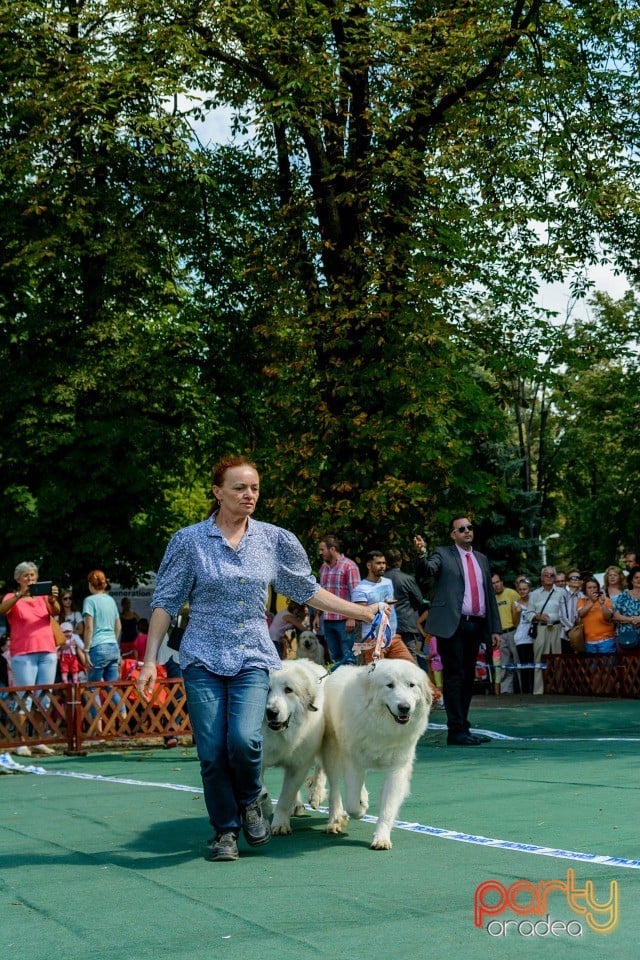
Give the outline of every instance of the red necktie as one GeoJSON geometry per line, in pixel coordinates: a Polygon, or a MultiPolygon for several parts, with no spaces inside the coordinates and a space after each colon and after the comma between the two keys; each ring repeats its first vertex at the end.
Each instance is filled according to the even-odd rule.
{"type": "Polygon", "coordinates": [[[471,593],[472,615],[477,616],[480,614],[480,601],[478,585],[474,565],[470,553],[466,553],[466,557],[468,574],[471,593]]]}

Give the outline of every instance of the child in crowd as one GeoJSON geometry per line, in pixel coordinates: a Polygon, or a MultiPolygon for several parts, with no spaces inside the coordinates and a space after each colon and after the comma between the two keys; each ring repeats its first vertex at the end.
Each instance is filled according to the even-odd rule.
{"type": "Polygon", "coordinates": [[[427,662],[430,679],[441,696],[436,700],[434,697],[434,706],[438,709],[444,709],[444,699],[442,696],[442,662],[438,651],[437,638],[425,632],[424,627],[429,611],[430,605],[428,602],[424,602],[421,606],[417,623],[420,634],[423,640],[423,654],[427,662]]]}
{"type": "Polygon", "coordinates": [[[73,625],[70,621],[66,621],[61,624],[61,630],[65,638],[65,643],[58,648],[60,660],[60,665],[61,679],[63,683],[68,682],[70,674],[73,683],[77,683],[79,679],[80,668],[85,666],[84,644],[78,634],[74,633],[73,625]]]}
{"type": "Polygon", "coordinates": [[[438,651],[437,638],[431,635],[428,639],[428,643],[426,656],[429,664],[432,678],[434,684],[438,690],[442,691],[442,662],[438,651]]]}

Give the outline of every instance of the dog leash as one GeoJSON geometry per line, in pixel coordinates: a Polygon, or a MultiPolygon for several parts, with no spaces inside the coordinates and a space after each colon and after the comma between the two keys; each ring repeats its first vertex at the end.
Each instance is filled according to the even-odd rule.
{"type": "Polygon", "coordinates": [[[353,644],[353,652],[356,653],[372,650],[372,668],[375,667],[376,662],[381,658],[383,650],[391,644],[392,635],[390,625],[389,618],[386,612],[386,602],[379,602],[378,606],[378,610],[372,622],[369,630],[360,643],[353,644]]]}

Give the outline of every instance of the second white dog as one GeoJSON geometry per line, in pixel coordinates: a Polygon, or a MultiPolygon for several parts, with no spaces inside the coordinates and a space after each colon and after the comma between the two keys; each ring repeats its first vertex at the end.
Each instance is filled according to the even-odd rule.
{"type": "Polygon", "coordinates": [[[334,834],[343,832],[349,816],[361,819],[368,807],[368,794],[364,785],[367,769],[386,771],[380,799],[379,816],[371,845],[371,849],[391,849],[390,833],[403,799],[408,796],[417,742],[427,728],[432,696],[425,672],[407,660],[380,660],[374,667],[342,666],[325,680],[325,730],[322,755],[330,790],[329,820],[326,831],[334,834]],[[345,784],[345,803],[344,808],[339,784],[342,776],[345,784]]]}
{"type": "MultiPolygon", "coordinates": [[[[272,821],[272,834],[292,834],[290,816],[305,811],[298,793],[310,768],[319,756],[324,730],[324,687],[326,672],[322,667],[308,660],[286,660],[280,670],[270,672],[270,683],[263,726],[263,767],[280,767],[284,769],[283,783],[272,821]]],[[[321,768],[317,765],[315,775],[309,786],[309,803],[314,808],[320,805],[324,796],[326,779],[321,768]]]]}

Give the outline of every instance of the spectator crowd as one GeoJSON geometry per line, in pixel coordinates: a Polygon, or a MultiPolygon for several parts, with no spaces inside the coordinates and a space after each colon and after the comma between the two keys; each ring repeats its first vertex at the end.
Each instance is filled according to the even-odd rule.
{"type": "MultiPolygon", "coordinates": [[[[361,568],[344,554],[339,538],[328,535],[319,540],[319,584],[340,598],[357,604],[390,603],[391,638],[382,655],[414,660],[427,671],[436,690],[446,694],[439,706],[447,708],[447,682],[459,669],[465,702],[470,690],[471,666],[452,663],[453,640],[462,622],[485,626],[468,648],[473,651],[473,683],[494,694],[540,694],[544,692],[543,659],[547,654],[608,654],[640,648],[640,569],[635,552],[629,550],[619,564],[609,565],[600,577],[575,565],[562,572],[550,564],[541,568],[538,585],[526,573],[507,577],[495,571],[489,576],[479,562],[486,558],[471,549],[473,525],[462,517],[450,532],[454,547],[459,551],[462,597],[456,602],[449,596],[444,605],[454,606],[455,631],[448,637],[438,630],[440,600],[437,585],[435,603],[424,596],[425,573],[440,583],[444,553],[428,556],[422,542],[412,572],[402,569],[407,556],[397,548],[369,551],[361,568]],[[580,649],[569,638],[575,625],[582,624],[580,649]],[[468,569],[462,559],[474,560],[468,569]]],[[[15,568],[16,589],[5,593],[0,608],[8,628],[0,638],[0,689],[24,686],[36,691],[57,682],[112,681],[123,677],[123,661],[144,661],[149,622],[137,614],[128,598],[123,598],[119,610],[109,594],[109,585],[103,571],[91,571],[87,579],[88,595],[77,605],[72,589],[40,581],[37,565],[24,561],[15,568]]],[[[314,631],[327,665],[367,662],[367,625],[336,613],[325,613],[287,599],[271,616],[268,632],[281,659],[296,656],[297,638],[305,631],[314,631]]],[[[168,633],[158,657],[168,676],[180,676],[178,644],[172,644],[168,633]]],[[[457,706],[456,734],[466,735],[464,707],[457,706]]],[[[177,618],[171,633],[183,633],[188,617],[188,608],[177,618]]],[[[29,709],[30,697],[23,693],[18,700],[21,711],[29,709]]],[[[460,694],[455,680],[448,693],[455,701],[460,694]]]]}

